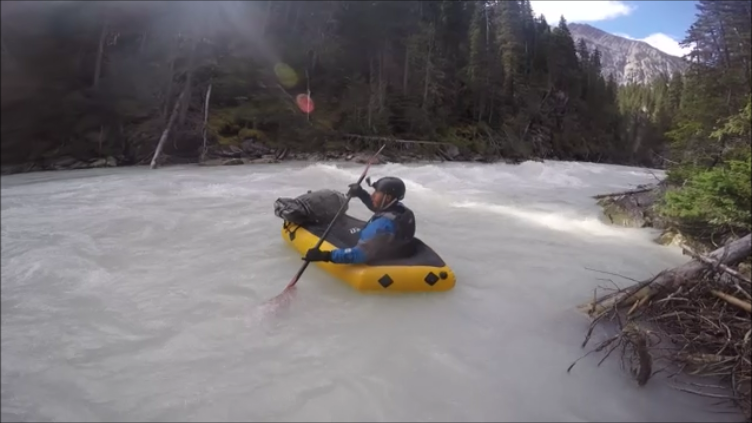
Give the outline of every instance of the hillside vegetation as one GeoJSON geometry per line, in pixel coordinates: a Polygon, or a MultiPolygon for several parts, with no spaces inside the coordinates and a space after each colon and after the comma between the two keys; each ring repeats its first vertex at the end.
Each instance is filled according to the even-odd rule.
{"type": "Polygon", "coordinates": [[[465,154],[521,159],[532,157],[631,164],[658,165],[664,156],[662,135],[646,123],[647,115],[622,104],[616,83],[601,76],[600,53],[574,42],[564,20],[551,26],[544,18],[534,16],[529,1],[394,1],[124,2],[2,2],[2,156],[4,165],[69,155],[85,159],[113,156],[128,164],[148,161],[179,97],[179,113],[164,150],[169,157],[196,161],[202,148],[203,112],[207,88],[211,85],[207,138],[209,144],[236,144],[251,138],[272,147],[306,150],[343,147],[343,135],[364,135],[449,143],[465,154]],[[303,113],[295,98],[309,94],[314,106],[310,114],[303,113]]]}

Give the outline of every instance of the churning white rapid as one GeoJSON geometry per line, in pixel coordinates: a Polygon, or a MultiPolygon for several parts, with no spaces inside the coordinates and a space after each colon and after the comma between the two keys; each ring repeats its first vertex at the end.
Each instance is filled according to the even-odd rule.
{"type": "MultiPolygon", "coordinates": [[[[303,276],[291,304],[273,316],[258,313],[263,303],[281,292],[302,262],[280,237],[281,220],[272,213],[275,198],[297,196],[310,189],[345,188],[357,178],[363,166],[307,163],[212,168],[176,167],[151,171],[141,168],[36,173],[2,177],[2,420],[115,421],[713,421],[738,417],[713,413],[709,401],[677,391],[656,380],[641,389],[619,367],[616,354],[598,369],[599,354],[590,355],[567,374],[568,365],[586,351],[579,348],[589,321],[573,309],[609,277],[587,268],[608,271],[640,279],[685,260],[676,249],[655,245],[652,231],[612,227],[601,222],[592,195],[626,189],[655,180],[649,171],[619,166],[529,162],[517,166],[452,164],[374,166],[372,176],[396,175],[407,180],[407,203],[417,215],[417,235],[440,253],[457,274],[457,287],[448,293],[393,296],[360,294],[311,265],[303,276]]],[[[349,212],[365,220],[368,211],[355,199],[349,212]]]]}

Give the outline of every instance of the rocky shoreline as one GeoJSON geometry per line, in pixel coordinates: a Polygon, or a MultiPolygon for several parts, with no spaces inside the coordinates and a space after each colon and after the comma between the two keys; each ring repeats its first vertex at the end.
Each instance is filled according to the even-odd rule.
{"type": "Polygon", "coordinates": [[[593,197],[602,209],[602,216],[605,221],[613,225],[634,228],[653,228],[663,231],[654,241],[658,244],[668,246],[680,246],[690,244],[694,247],[698,247],[695,242],[690,241],[682,232],[676,229],[676,225],[657,214],[656,205],[670,188],[666,181],[662,180],[654,184],[641,185],[632,190],[622,192],[599,195],[593,197]]]}
{"type": "Polygon", "coordinates": [[[683,225],[679,222],[661,216],[657,208],[667,191],[677,187],[672,186],[665,179],[653,184],[642,185],[632,190],[622,192],[598,195],[593,197],[602,209],[602,219],[607,223],[614,225],[632,228],[653,228],[661,231],[660,235],[655,238],[654,242],[663,246],[688,247],[697,252],[704,253],[711,251],[719,245],[725,244],[739,238],[732,233],[721,233],[709,236],[707,231],[683,225]]]}
{"type": "MultiPolygon", "coordinates": [[[[331,150],[323,152],[296,152],[289,149],[272,149],[251,141],[247,141],[239,145],[210,146],[201,158],[188,158],[176,156],[163,155],[158,159],[160,166],[195,164],[202,166],[225,166],[280,163],[290,161],[308,161],[312,162],[331,161],[352,162],[365,164],[374,152],[372,151],[331,150]]],[[[134,163],[123,157],[110,156],[97,158],[78,158],[71,156],[60,156],[22,163],[0,166],[0,175],[6,175],[42,171],[70,170],[130,166],[146,164],[146,160],[134,163]]],[[[456,147],[437,153],[426,153],[415,151],[386,152],[376,158],[376,164],[393,163],[441,162],[449,161],[485,163],[499,162],[517,165],[525,160],[515,159],[492,159],[479,155],[467,156],[460,154],[456,147]]],[[[543,161],[538,159],[530,160],[543,161]]]]}

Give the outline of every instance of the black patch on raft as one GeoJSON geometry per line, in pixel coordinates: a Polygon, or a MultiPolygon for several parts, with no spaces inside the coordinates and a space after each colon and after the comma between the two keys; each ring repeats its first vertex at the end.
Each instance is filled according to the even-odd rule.
{"type": "MultiPolygon", "coordinates": [[[[360,230],[365,226],[366,222],[345,214],[337,220],[328,235],[326,240],[338,248],[350,248],[356,245],[360,236],[360,230]]],[[[396,259],[378,260],[368,263],[369,266],[421,266],[444,267],[445,263],[439,255],[428,246],[416,237],[414,240],[416,244],[416,252],[411,257],[396,259]]],[[[329,222],[318,224],[307,224],[301,226],[318,237],[322,236],[329,222]]]]}
{"type": "Polygon", "coordinates": [[[433,286],[439,279],[440,278],[433,273],[434,272],[429,272],[427,276],[424,279],[424,280],[428,285],[433,286]]]}
{"type": "Polygon", "coordinates": [[[381,286],[385,288],[388,288],[392,283],[393,285],[393,281],[391,278],[388,274],[383,275],[378,281],[381,286]]]}

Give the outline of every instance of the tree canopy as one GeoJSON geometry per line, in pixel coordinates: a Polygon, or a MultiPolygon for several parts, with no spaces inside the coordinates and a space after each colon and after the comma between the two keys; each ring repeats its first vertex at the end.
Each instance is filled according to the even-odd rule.
{"type": "Polygon", "coordinates": [[[751,169],[750,162],[751,144],[750,121],[752,117],[752,73],[750,69],[752,13],[752,1],[716,1],[700,0],[697,5],[697,20],[688,31],[684,44],[693,47],[689,56],[691,63],[689,70],[680,81],[678,76],[667,85],[650,91],[656,105],[656,117],[668,140],[670,162],[669,179],[682,188],[667,194],[663,210],[666,215],[678,219],[688,231],[699,232],[711,241],[718,242],[722,239],[720,235],[737,235],[747,233],[752,229],[750,214],[752,207],[751,169]]]}
{"type": "Polygon", "coordinates": [[[51,153],[91,156],[115,155],[142,162],[153,150],[175,102],[181,94],[188,100],[180,104],[180,115],[167,148],[174,154],[196,157],[200,143],[205,88],[212,85],[208,134],[211,143],[233,144],[251,136],[272,145],[303,149],[334,147],[343,134],[372,135],[451,143],[466,152],[490,157],[525,158],[533,157],[634,164],[654,164],[663,142],[662,134],[652,137],[644,121],[653,117],[621,103],[618,86],[601,75],[600,53],[574,41],[563,18],[554,26],[534,15],[529,1],[395,1],[137,2],[3,2],[2,52],[3,56],[2,145],[4,162],[30,161],[51,153]],[[310,96],[314,110],[308,115],[297,106],[297,96],[310,96]]]}

